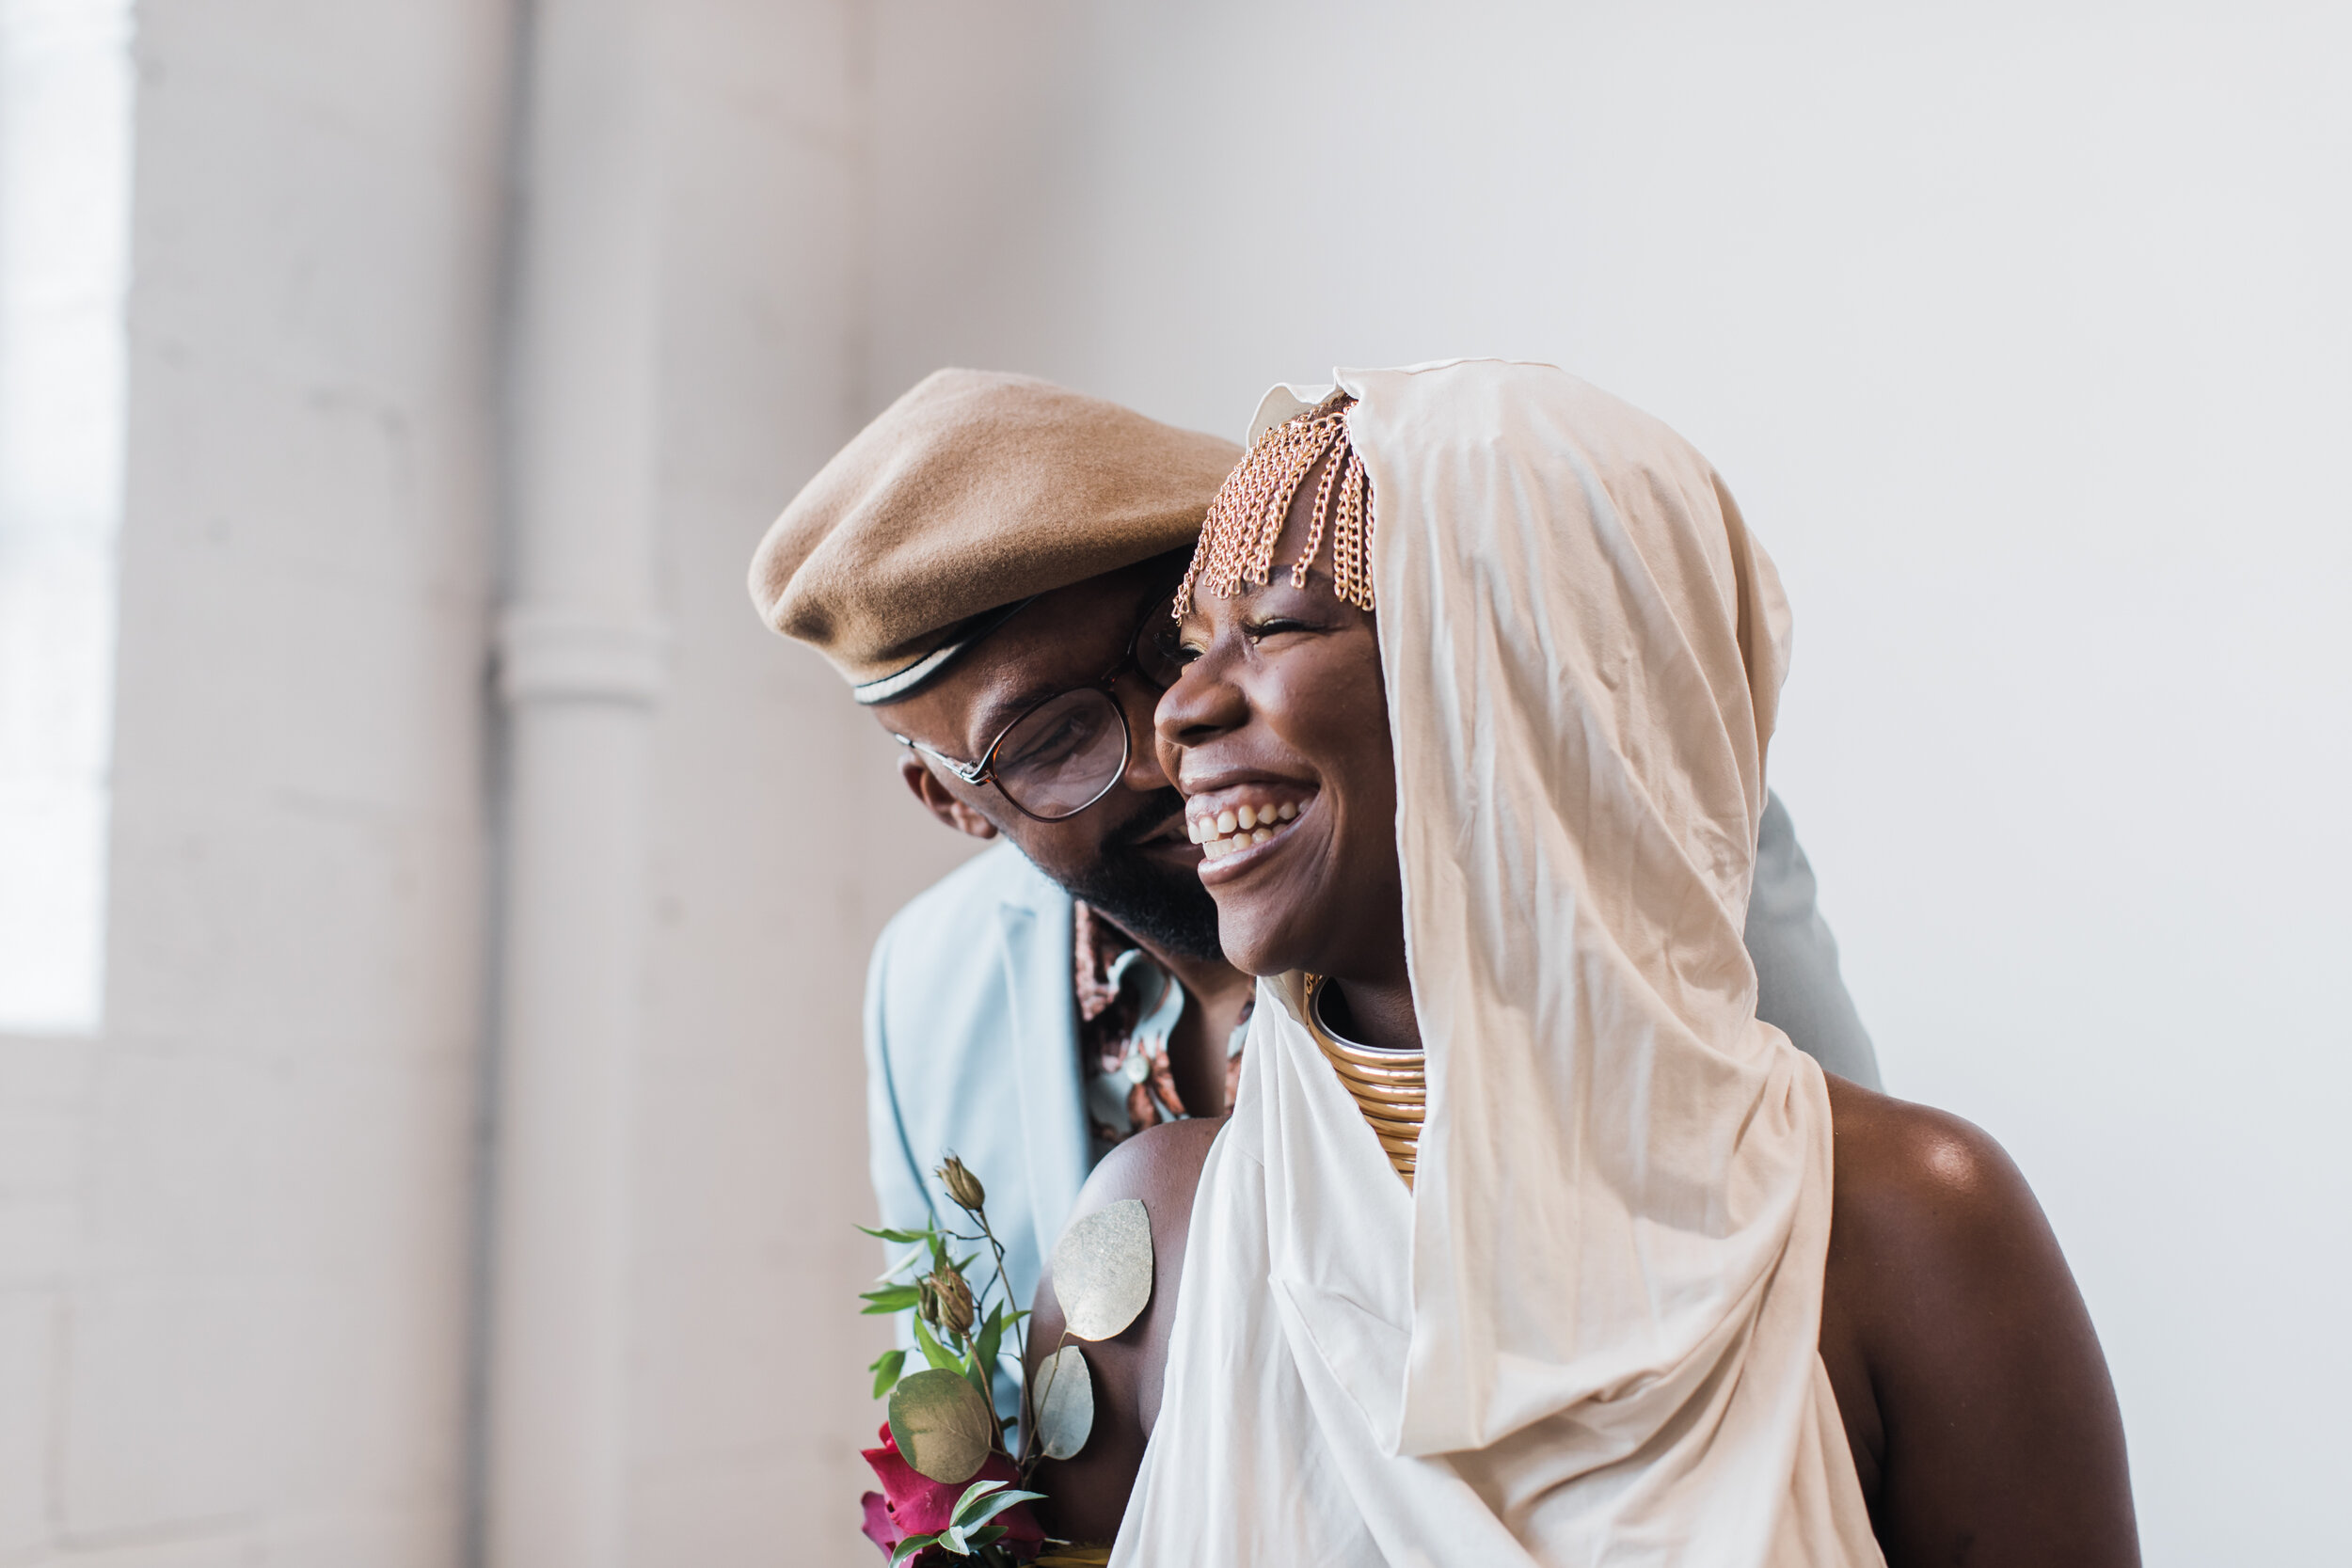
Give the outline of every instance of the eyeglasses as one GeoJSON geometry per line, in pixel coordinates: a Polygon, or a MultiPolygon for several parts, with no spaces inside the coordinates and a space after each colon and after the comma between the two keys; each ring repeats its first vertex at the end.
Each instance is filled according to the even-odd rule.
{"type": "Polygon", "coordinates": [[[1116,696],[1116,682],[1131,669],[1163,691],[1178,677],[1177,633],[1171,594],[1160,599],[1138,625],[1121,658],[1096,682],[1051,694],[1021,712],[999,732],[977,762],[967,764],[901,734],[898,742],[939,762],[969,786],[993,784],[1015,808],[1034,819],[1052,823],[1073,817],[1107,795],[1123,774],[1132,754],[1132,739],[1125,711],[1116,696]]]}

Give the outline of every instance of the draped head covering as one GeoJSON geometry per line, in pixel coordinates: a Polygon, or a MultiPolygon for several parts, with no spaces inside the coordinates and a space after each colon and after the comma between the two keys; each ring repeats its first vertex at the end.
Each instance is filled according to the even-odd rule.
{"type": "MultiPolygon", "coordinates": [[[[1430,1076],[1416,1188],[1407,1191],[1301,1022],[1301,976],[1262,981],[1235,1113],[1210,1150],[1196,1200],[1162,1408],[1115,1550],[1114,1564],[1658,1564],[1804,1568],[1881,1562],[1818,1345],[1831,1199],[1831,1120],[1821,1071],[1754,1012],[1757,983],[1740,937],[1765,795],[1764,759],[1788,653],[1788,617],[1774,571],[1707,461],[1659,421],[1550,366],[1471,361],[1342,373],[1350,441],[1371,478],[1378,641],[1394,742],[1409,974],[1430,1076]]],[[[1275,419],[1321,398],[1278,388],[1275,419]]]]}

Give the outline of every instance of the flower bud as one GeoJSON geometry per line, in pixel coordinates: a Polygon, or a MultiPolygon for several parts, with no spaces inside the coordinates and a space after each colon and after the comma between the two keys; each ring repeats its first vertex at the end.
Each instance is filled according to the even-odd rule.
{"type": "Polygon", "coordinates": [[[950,1153],[936,1172],[951,1198],[967,1212],[977,1212],[985,1203],[985,1190],[978,1179],[954,1155],[950,1153]]]}
{"type": "Polygon", "coordinates": [[[959,1272],[943,1265],[928,1277],[929,1295],[935,1305],[936,1315],[932,1320],[934,1326],[960,1338],[968,1335],[975,1320],[975,1304],[967,1282],[959,1272]]]}

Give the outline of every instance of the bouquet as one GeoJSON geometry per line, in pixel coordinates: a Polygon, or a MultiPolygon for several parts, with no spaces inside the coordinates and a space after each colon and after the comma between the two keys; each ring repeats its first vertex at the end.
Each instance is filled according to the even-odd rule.
{"type": "Polygon", "coordinates": [[[1106,1561],[1106,1553],[1048,1540],[1027,1505],[1043,1495],[1025,1488],[1040,1461],[1076,1456],[1091,1432],[1093,1382],[1078,1340],[1105,1339],[1126,1329],[1149,1301],[1152,1266],[1149,1219],[1140,1201],[1126,1199],[1073,1223],[1055,1248],[1052,1279],[1067,1324],[1061,1340],[1028,1377],[1027,1310],[1011,1302],[1002,1245],[989,1224],[981,1181],[951,1153],[935,1172],[969,1230],[932,1220],[920,1229],[859,1227],[886,1243],[910,1247],[863,1296],[868,1315],[912,1311],[913,1338],[925,1367],[908,1373],[908,1350],[887,1350],[871,1367],[875,1398],[888,1398],[888,1416],[876,1449],[862,1450],[883,1490],[864,1495],[866,1534],[888,1554],[890,1568],[944,1568],[949,1558],[970,1559],[980,1568],[1054,1568],[1106,1561]],[[1000,1414],[994,1384],[1009,1351],[1017,1415],[1000,1414]]]}

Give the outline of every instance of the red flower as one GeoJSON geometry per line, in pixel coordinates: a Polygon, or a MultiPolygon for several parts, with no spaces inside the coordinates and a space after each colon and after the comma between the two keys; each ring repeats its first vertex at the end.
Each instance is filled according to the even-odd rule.
{"type": "MultiPolygon", "coordinates": [[[[1002,1452],[992,1452],[980,1469],[963,1483],[940,1483],[921,1475],[902,1457],[885,1422],[880,1430],[881,1448],[860,1450],[882,1482],[883,1493],[864,1493],[865,1532],[888,1556],[905,1537],[936,1533],[949,1524],[958,1500],[972,1483],[985,1480],[1004,1481],[1009,1487],[1019,1487],[1018,1470],[1002,1452]]],[[[1025,1560],[1041,1547],[1045,1537],[1025,1501],[1002,1512],[991,1522],[1007,1527],[999,1544],[1025,1560]]],[[[932,1549],[920,1555],[919,1562],[937,1563],[948,1555],[932,1549]]]]}
{"type": "Polygon", "coordinates": [[[862,1500],[865,1517],[863,1532],[887,1555],[893,1552],[901,1536],[890,1515],[887,1501],[882,1493],[869,1491],[863,1494],[862,1500]]]}

